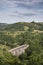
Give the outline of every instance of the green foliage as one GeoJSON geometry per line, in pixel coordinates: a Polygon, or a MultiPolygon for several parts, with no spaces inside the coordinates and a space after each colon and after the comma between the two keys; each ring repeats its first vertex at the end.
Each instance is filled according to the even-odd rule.
{"type": "Polygon", "coordinates": [[[26,22],[23,23],[21,22],[13,24],[7,24],[6,26],[6,24],[2,26],[2,24],[0,24],[0,65],[43,65],[43,24],[39,23],[35,23],[34,21],[30,23],[24,23],[26,22]],[[20,45],[24,45],[22,44],[28,44],[29,46],[25,51],[25,52],[18,57],[12,55],[11,53],[7,52],[9,48],[10,49],[16,47],[20,45]],[[2,27],[2,28],[1,29],[1,27],[2,27]],[[3,29],[3,27],[4,27],[4,28],[3,29]],[[18,33],[18,31],[19,31],[19,32],[18,33]],[[37,32],[34,32],[35,31],[37,32]]]}

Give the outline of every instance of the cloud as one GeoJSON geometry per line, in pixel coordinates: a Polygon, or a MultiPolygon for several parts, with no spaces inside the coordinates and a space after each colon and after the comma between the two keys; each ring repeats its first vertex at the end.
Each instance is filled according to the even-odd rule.
{"type": "Polygon", "coordinates": [[[24,17],[28,17],[36,15],[37,14],[31,13],[27,13],[23,14],[20,13],[16,14],[8,15],[14,18],[15,17],[23,18],[24,17]]]}
{"type": "Polygon", "coordinates": [[[42,1],[38,0],[31,0],[31,3],[29,0],[25,1],[25,0],[21,2],[20,1],[15,3],[19,6],[16,7],[22,7],[28,9],[38,9],[43,8],[43,1],[41,0],[42,1]]]}
{"type": "Polygon", "coordinates": [[[37,5],[42,6],[43,6],[43,1],[41,2],[37,2],[37,5]]]}
{"type": "Polygon", "coordinates": [[[29,14],[22,14],[22,15],[27,16],[30,17],[28,16],[33,16],[37,14],[31,13],[27,13],[29,14]]]}
{"type": "Polygon", "coordinates": [[[0,0],[0,21],[4,21],[4,20],[9,22],[13,20],[13,21],[17,21],[17,19],[22,20],[23,17],[23,20],[25,19],[26,21],[27,19],[31,21],[31,18],[32,20],[34,19],[33,17],[36,17],[35,19],[37,19],[37,15],[40,20],[43,20],[42,16],[43,17],[43,0],[0,0]],[[41,17],[40,17],[41,16],[41,17]],[[29,17],[29,18],[28,18],[29,17]],[[40,18],[41,18],[41,19],[40,18]]]}

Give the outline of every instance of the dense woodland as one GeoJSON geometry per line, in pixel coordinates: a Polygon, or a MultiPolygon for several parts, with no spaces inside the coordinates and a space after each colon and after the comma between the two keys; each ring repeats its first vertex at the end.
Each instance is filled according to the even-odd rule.
{"type": "Polygon", "coordinates": [[[35,23],[34,21],[30,23],[23,22],[19,22],[14,24],[8,24],[0,23],[0,65],[43,65],[43,23],[35,23]],[[18,46],[23,45],[24,44],[29,44],[29,48],[26,49],[24,53],[19,56],[20,57],[15,56],[8,52],[8,50],[18,46]]]}

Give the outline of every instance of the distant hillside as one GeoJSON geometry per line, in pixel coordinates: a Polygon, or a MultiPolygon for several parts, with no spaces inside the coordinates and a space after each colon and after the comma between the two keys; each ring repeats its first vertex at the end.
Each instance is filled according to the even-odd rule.
{"type": "Polygon", "coordinates": [[[42,32],[43,28],[43,24],[41,23],[37,23],[33,22],[29,23],[23,22],[19,22],[14,24],[10,24],[4,28],[7,30],[18,31],[29,31],[32,30],[30,31],[35,30],[41,30],[42,32]]]}
{"type": "Polygon", "coordinates": [[[5,29],[7,25],[6,23],[0,23],[0,29],[5,29]]]}

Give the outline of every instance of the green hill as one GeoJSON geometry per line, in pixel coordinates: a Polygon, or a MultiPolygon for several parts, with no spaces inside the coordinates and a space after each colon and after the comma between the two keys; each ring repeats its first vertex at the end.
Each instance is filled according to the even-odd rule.
{"type": "Polygon", "coordinates": [[[33,22],[29,23],[23,22],[17,22],[19,23],[11,24],[2,24],[1,22],[0,27],[0,65],[43,65],[43,24],[41,23],[37,23],[33,22]],[[10,53],[7,51],[10,49],[16,47],[20,45],[24,45],[22,44],[29,44],[29,48],[27,49],[26,49],[25,53],[22,54],[18,57],[14,56],[10,53]]]}
{"type": "Polygon", "coordinates": [[[32,29],[39,30],[43,30],[43,25],[40,23],[35,23],[33,22],[29,23],[23,22],[19,22],[14,24],[10,24],[4,29],[8,30],[11,29],[9,30],[16,31],[25,31],[26,26],[28,28],[27,31],[31,30],[30,29],[34,30],[32,29]]]}
{"type": "Polygon", "coordinates": [[[2,29],[6,28],[7,24],[5,23],[0,23],[0,29],[2,29]]]}

